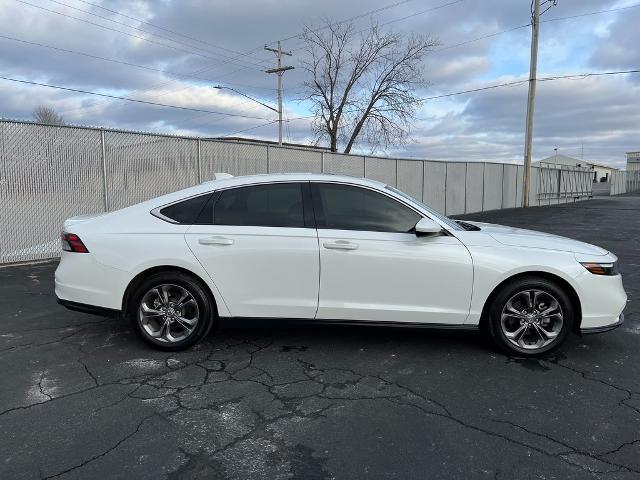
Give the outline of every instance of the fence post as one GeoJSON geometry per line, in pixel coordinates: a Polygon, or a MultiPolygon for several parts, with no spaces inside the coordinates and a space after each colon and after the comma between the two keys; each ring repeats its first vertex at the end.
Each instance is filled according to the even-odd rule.
{"type": "Polygon", "coordinates": [[[266,149],[267,165],[267,173],[271,173],[270,164],[270,147],[267,143],[266,149]]]}
{"type": "Polygon", "coordinates": [[[324,151],[321,151],[321,173],[324,173],[325,171],[325,162],[324,151]]]}
{"type": "Polygon", "coordinates": [[[444,189],[444,210],[443,214],[447,216],[447,190],[448,170],[448,162],[445,162],[445,168],[444,189]]]}
{"type": "Polygon", "coordinates": [[[504,191],[505,171],[505,165],[506,164],[502,163],[501,186],[501,209],[505,209],[504,200],[504,191]]]}
{"type": "Polygon", "coordinates": [[[104,129],[100,128],[101,153],[102,167],[103,185],[104,193],[103,197],[104,203],[104,208],[105,212],[108,212],[110,207],[109,202],[108,188],[107,173],[106,156],[105,135],[104,129]]]}
{"type": "Polygon", "coordinates": [[[465,166],[464,185],[464,200],[463,213],[466,214],[467,212],[467,207],[466,203],[467,197],[467,184],[468,166],[468,162],[465,162],[465,166]]]}
{"type": "Polygon", "coordinates": [[[483,167],[482,178],[482,193],[481,208],[481,212],[484,212],[484,208],[485,190],[485,178],[486,162],[482,162],[483,167]]]}
{"type": "Polygon", "coordinates": [[[197,178],[198,184],[202,184],[202,179],[201,158],[201,141],[198,137],[197,142],[197,159],[196,157],[197,178]]]}
{"type": "Polygon", "coordinates": [[[394,187],[397,188],[398,188],[398,177],[399,163],[398,159],[395,159],[395,183],[394,187]]]}
{"type": "Polygon", "coordinates": [[[426,182],[425,175],[425,161],[421,159],[422,167],[422,173],[421,192],[421,199],[420,197],[421,202],[424,202],[425,190],[425,180],[426,182]]]}

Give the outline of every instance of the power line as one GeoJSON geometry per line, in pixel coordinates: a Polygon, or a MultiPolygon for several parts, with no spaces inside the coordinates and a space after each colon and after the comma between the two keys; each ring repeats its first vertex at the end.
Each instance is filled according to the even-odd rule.
{"type": "MultiPolygon", "coordinates": [[[[520,80],[485,86],[477,88],[427,97],[423,97],[418,100],[421,102],[467,94],[499,88],[521,85],[528,83],[528,79],[520,80]]],[[[604,72],[593,72],[542,77],[538,77],[537,80],[542,82],[547,81],[552,81],[566,79],[579,79],[598,76],[607,76],[625,74],[640,73],[640,70],[633,69],[633,70],[610,71],[604,72]]]]}
{"type": "Polygon", "coordinates": [[[614,71],[600,72],[593,72],[577,74],[573,74],[557,76],[553,76],[538,78],[539,81],[550,81],[562,79],[582,79],[590,77],[607,76],[625,74],[640,73],[640,69],[633,69],[629,70],[614,71]]]}
{"type": "MultiPolygon", "coordinates": [[[[101,56],[79,51],[62,48],[47,44],[21,39],[18,38],[0,34],[0,38],[29,45],[41,47],[60,52],[82,56],[90,58],[124,65],[179,77],[191,78],[208,82],[213,82],[213,79],[187,73],[180,73],[153,67],[101,56]]],[[[255,86],[240,84],[230,84],[245,87],[273,91],[273,88],[255,86]]]]}
{"type": "Polygon", "coordinates": [[[206,41],[197,38],[153,23],[148,22],[143,20],[123,13],[119,11],[110,9],[96,3],[90,2],[86,0],[75,0],[77,1],[100,9],[138,22],[169,33],[210,46],[242,56],[246,56],[244,53],[231,49],[206,41]]]}
{"type": "Polygon", "coordinates": [[[457,4],[462,2],[466,0],[455,0],[421,11],[399,18],[388,21],[379,25],[384,26],[401,21],[403,21],[427,13],[457,4]]]}
{"type": "MultiPolygon", "coordinates": [[[[342,20],[338,23],[343,23],[375,13],[406,3],[413,0],[404,0],[387,6],[359,14],[359,15],[342,20]]],[[[243,66],[237,69],[219,76],[219,78],[225,77],[246,69],[250,67],[243,66]]],[[[246,51],[242,54],[247,55],[257,51],[261,49],[261,47],[246,51]]],[[[205,68],[192,73],[201,73],[207,70],[212,67],[207,67],[205,68]]],[[[445,4],[434,8],[433,9],[443,8],[443,6],[447,6],[449,4],[445,4]]],[[[457,0],[453,2],[450,2],[451,4],[460,2],[465,0],[457,0]]],[[[301,35],[300,33],[290,37],[294,38],[301,35]]],[[[192,87],[185,87],[177,90],[184,90],[192,87]]],[[[326,28],[325,26],[320,29],[326,28]]],[[[143,90],[139,92],[145,92],[143,90]]],[[[21,1],[23,0],[16,0],[21,1]]]]}
{"type": "MultiPolygon", "coordinates": [[[[36,5],[30,3],[23,0],[15,0],[21,3],[46,11],[63,16],[74,19],[105,29],[113,31],[137,38],[174,49],[184,51],[184,50],[176,47],[144,38],[133,34],[85,20],[77,17],[36,5]]],[[[388,9],[403,4],[407,3],[412,0],[404,0],[390,5],[366,12],[350,18],[341,21],[341,23],[349,21],[388,9]]],[[[153,35],[153,33],[128,25],[122,22],[117,22],[111,19],[80,9],[70,6],[56,0],[50,0],[56,3],[68,6],[75,9],[103,19],[124,25],[153,35]]],[[[208,67],[196,71],[190,74],[178,74],[177,76],[181,75],[186,76],[188,75],[193,76],[194,73],[201,73],[212,67],[208,67]]],[[[243,66],[242,67],[222,76],[226,76],[251,67],[243,66]]],[[[252,50],[240,54],[245,56],[257,50],[256,48],[252,50]]],[[[164,28],[148,23],[150,22],[142,22],[158,28],[164,28]]],[[[239,57],[235,57],[227,61],[221,62],[222,63],[227,63],[239,57]]],[[[86,2],[83,0],[78,0],[84,3],[91,4],[91,2],[86,2]]],[[[115,10],[104,9],[115,13],[115,10]]],[[[188,53],[192,53],[198,55],[196,52],[185,52],[188,53]]],[[[64,51],[67,49],[59,49],[59,51],[64,51]]],[[[134,19],[134,17],[126,16],[129,18],[134,19]]],[[[128,64],[130,62],[124,62],[124,64],[128,64]]],[[[464,0],[458,0],[454,3],[464,0]]],[[[168,40],[175,41],[174,39],[170,39],[168,40]]],[[[166,82],[163,84],[170,83],[172,82],[166,82]]],[[[204,55],[199,55],[208,58],[204,55]]],[[[144,93],[144,90],[139,92],[144,93]]],[[[99,56],[92,56],[95,58],[99,56]]],[[[189,86],[184,89],[190,88],[189,86]]],[[[39,46],[43,46],[41,43],[39,46]]],[[[103,56],[101,59],[105,59],[103,56]]],[[[119,64],[119,61],[115,62],[119,64]]],[[[131,64],[132,67],[135,64],[131,64]]],[[[154,101],[149,103],[155,103],[154,101]]],[[[300,34],[294,36],[299,36],[300,34]]]]}
{"type": "MultiPolygon", "coordinates": [[[[95,13],[90,11],[79,8],[57,0],[48,0],[51,2],[83,13],[115,24],[124,26],[143,33],[167,40],[171,42],[204,52],[216,55],[221,55],[224,60],[231,61],[232,57],[205,49],[186,42],[180,41],[168,36],[159,34],[142,28],[101,15],[95,13]]],[[[261,65],[261,63],[251,62],[244,62],[253,65],[261,65]]],[[[143,20],[134,19],[139,22],[143,20]]]]}
{"type": "MultiPolygon", "coordinates": [[[[68,53],[73,53],[103,60],[143,68],[150,70],[161,70],[150,67],[143,66],[106,58],[80,52],[76,52],[36,43],[37,42],[30,42],[10,37],[2,36],[4,38],[54,49],[61,51],[65,51],[68,53]]],[[[541,22],[550,22],[575,18],[598,14],[607,13],[638,7],[640,4],[635,4],[629,6],[580,14],[565,17],[561,17],[544,20],[541,22]]],[[[445,46],[434,51],[438,51],[452,48],[495,36],[529,26],[530,24],[522,25],[483,36],[467,41],[458,44],[445,46]]],[[[511,85],[515,85],[521,82],[508,82],[507,84],[503,84],[475,89],[469,91],[455,92],[452,94],[447,94],[442,96],[428,97],[423,100],[426,100],[440,98],[479,91],[511,85]]],[[[426,10],[419,12],[397,19],[392,20],[383,24],[384,25],[407,19],[440,8],[458,3],[464,0],[457,0],[426,10]]],[[[365,16],[374,13],[406,3],[411,0],[407,0],[405,1],[397,2],[393,4],[341,21],[341,23],[365,16]]],[[[179,76],[205,79],[192,74],[180,74],[173,72],[164,72],[172,75],[179,76]]],[[[65,16],[67,15],[40,7],[20,0],[16,0],[22,3],[65,16]]],[[[140,101],[133,99],[127,99],[141,103],[157,104],[154,102],[140,101]]],[[[241,68],[228,73],[231,74],[250,67],[244,66],[241,68]]],[[[118,97],[114,96],[100,95],[110,98],[117,98],[124,99],[127,97],[118,97]]],[[[195,72],[201,72],[213,68],[210,66],[195,72]]],[[[159,27],[150,23],[140,21],[142,22],[158,28],[164,29],[163,27],[159,27]]],[[[257,50],[257,49],[242,53],[245,55],[257,50]]],[[[293,118],[290,120],[296,120],[302,118],[311,118],[309,117],[300,117],[298,118],[293,118]]],[[[94,24],[97,26],[108,29],[111,29],[102,25],[94,24]]],[[[287,38],[295,38],[301,34],[298,34],[287,38]]],[[[576,76],[571,76],[571,78],[579,78],[582,76],[578,75],[576,76]]],[[[83,0],[78,0],[84,3],[91,4],[91,2],[87,2],[83,0]]],[[[117,12],[105,8],[105,9],[115,13],[117,12]]],[[[252,88],[265,88],[263,87],[249,87],[252,88]]],[[[176,32],[166,29],[165,30],[175,33],[176,32]]],[[[633,73],[633,71],[629,71],[625,73],[633,73]]],[[[545,79],[540,79],[541,81],[545,81],[545,79]]],[[[77,20],[84,21],[83,19],[79,19],[77,20]]],[[[135,17],[127,17],[133,19],[135,17]]],[[[225,64],[229,62],[221,62],[225,64]]],[[[589,74],[590,76],[597,74],[589,74]]],[[[126,32],[121,32],[130,35],[126,32]]],[[[72,18],[78,18],[69,16],[72,18]]]]}
{"type": "Polygon", "coordinates": [[[635,8],[640,7],[640,3],[630,5],[616,8],[597,11],[579,14],[569,16],[552,18],[550,19],[542,20],[541,23],[545,23],[558,21],[577,18],[594,15],[615,12],[635,8]]]}
{"type": "MultiPolygon", "coordinates": [[[[520,25],[477,37],[466,41],[434,49],[433,52],[438,52],[454,48],[497,36],[517,30],[530,27],[531,23],[520,25]]],[[[540,21],[540,23],[544,23],[560,21],[578,18],[600,14],[608,13],[640,7],[640,3],[617,8],[584,13],[568,16],[552,18],[540,21]]]]}
{"type": "Polygon", "coordinates": [[[505,87],[521,85],[527,83],[529,80],[520,80],[518,81],[514,81],[497,84],[466,90],[444,94],[427,97],[420,98],[418,102],[425,102],[431,100],[446,98],[461,95],[473,93],[505,87]]]}
{"type": "Polygon", "coordinates": [[[454,44],[445,46],[438,48],[434,49],[433,52],[437,52],[450,49],[469,44],[485,39],[494,37],[520,29],[528,27],[532,24],[528,23],[526,24],[517,26],[499,31],[474,38],[469,40],[454,44]]]}
{"type": "MultiPolygon", "coordinates": [[[[427,97],[423,97],[417,100],[417,102],[422,103],[431,100],[446,98],[466,94],[474,93],[503,87],[521,85],[527,83],[529,80],[519,80],[517,81],[513,81],[471,89],[455,92],[427,97]]],[[[290,118],[290,120],[298,120],[314,118],[319,115],[309,115],[298,117],[290,118]]],[[[344,113],[355,113],[361,111],[357,109],[353,109],[349,110],[345,110],[344,113]]],[[[392,111],[383,109],[379,111],[392,111]]]]}
{"type": "MultiPolygon", "coordinates": [[[[495,85],[491,85],[468,90],[429,97],[421,98],[420,102],[466,94],[504,87],[511,86],[521,85],[528,82],[528,80],[520,81],[507,82],[495,85]]],[[[633,73],[639,73],[635,70],[628,70],[626,71],[589,73],[585,74],[569,75],[541,78],[540,81],[550,81],[562,79],[567,79],[586,78],[592,76],[613,75],[633,73]]],[[[436,51],[448,49],[472,43],[484,39],[497,36],[509,32],[528,27],[532,23],[528,23],[475,38],[467,41],[437,49],[436,51]]],[[[634,5],[569,16],[555,18],[546,20],[548,22],[577,18],[586,16],[613,12],[638,7],[640,4],[634,5]]],[[[417,12],[414,14],[384,23],[384,25],[411,18],[424,12],[417,12]]],[[[551,3],[543,12],[544,13],[557,4],[557,0],[546,0],[545,3],[551,3]]],[[[316,117],[317,115],[293,118],[290,120],[297,120],[316,117]]],[[[440,7],[442,7],[458,3],[454,1],[440,7]]]]}
{"type": "MultiPolygon", "coordinates": [[[[163,82],[157,83],[146,89],[140,89],[131,93],[145,95],[155,89],[177,82],[177,80],[169,80],[163,82]]],[[[193,84],[175,89],[166,91],[165,92],[150,96],[147,98],[154,99],[159,98],[166,95],[193,88],[193,84]]],[[[87,107],[79,107],[63,112],[63,114],[71,112],[84,111],[90,111],[95,109],[104,103],[108,103],[108,99],[101,103],[97,103],[87,107]]],[[[211,65],[197,70],[191,73],[201,73],[211,69],[211,65]]],[[[228,73],[231,74],[243,69],[238,69],[228,73]]],[[[227,74],[223,75],[217,77],[222,78],[229,75],[227,74]]]]}
{"type": "Polygon", "coordinates": [[[268,118],[264,117],[251,116],[239,114],[235,114],[196,108],[146,101],[120,96],[101,93],[49,84],[12,78],[4,76],[0,76],[0,79],[19,83],[45,87],[78,93],[93,95],[107,98],[127,101],[137,103],[183,110],[233,117],[264,120],[269,120],[268,118]]]}
{"type": "MultiPolygon", "coordinates": [[[[470,89],[432,96],[419,98],[418,102],[422,103],[433,100],[474,93],[506,87],[510,87],[522,85],[528,83],[529,79],[524,79],[496,84],[470,89]]],[[[539,77],[537,80],[542,82],[547,81],[553,81],[565,79],[581,79],[590,77],[619,75],[624,74],[631,74],[640,73],[640,69],[633,69],[629,70],[614,71],[600,72],[591,72],[576,74],[559,75],[555,76],[539,77]]],[[[288,120],[292,121],[314,118],[318,115],[309,115],[307,116],[293,117],[288,120]]],[[[355,113],[361,111],[356,109],[345,110],[345,113],[355,113]]],[[[393,111],[383,109],[380,111],[393,111]]]]}
{"type": "MultiPolygon", "coordinates": [[[[466,0],[453,0],[446,3],[433,7],[399,18],[395,19],[380,24],[377,26],[385,26],[394,23],[402,21],[447,7],[449,7],[462,2],[466,0]]],[[[372,27],[368,27],[358,31],[357,33],[362,33],[372,29],[372,27]]],[[[314,32],[319,31],[328,27],[321,27],[311,31],[314,32]]],[[[304,49],[304,47],[300,47],[292,50],[293,51],[299,51],[304,49]]],[[[339,25],[347,21],[341,21],[336,23],[339,25]]],[[[302,33],[298,35],[291,38],[299,37],[302,33]]]]}
{"type": "Polygon", "coordinates": [[[241,130],[232,133],[226,134],[218,138],[223,138],[239,134],[247,131],[254,130],[261,127],[265,126],[270,125],[277,122],[277,120],[273,120],[256,126],[241,130]]]}
{"type": "MultiPolygon", "coordinates": [[[[342,20],[336,23],[339,25],[368,16],[373,15],[392,8],[408,3],[413,0],[402,0],[391,4],[377,8],[342,20]]],[[[289,40],[300,37],[304,32],[299,32],[299,33],[280,39],[281,43],[282,42],[289,40]]],[[[312,31],[319,31],[327,27],[320,27],[312,31]]],[[[275,41],[268,43],[271,44],[275,43],[275,41]]]]}
{"type": "MultiPolygon", "coordinates": [[[[216,61],[220,64],[231,63],[233,59],[228,59],[224,60],[201,53],[171,45],[128,32],[97,23],[78,17],[37,5],[28,2],[24,0],[15,0],[16,2],[58,15],[76,20],[103,29],[129,36],[133,38],[188,54],[198,56],[216,61]]],[[[260,64],[255,63],[245,68],[256,68],[260,64]]],[[[153,34],[149,32],[127,25],[130,28],[143,31],[143,32],[153,34]]],[[[116,23],[120,23],[104,17],[100,17],[116,23]]],[[[101,16],[88,12],[84,12],[97,16],[101,16]]]]}

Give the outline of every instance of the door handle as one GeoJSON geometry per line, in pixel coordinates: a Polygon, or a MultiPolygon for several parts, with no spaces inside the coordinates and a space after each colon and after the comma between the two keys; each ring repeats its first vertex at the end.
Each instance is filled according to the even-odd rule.
{"type": "Polygon", "coordinates": [[[323,246],[327,249],[342,250],[355,250],[358,248],[358,244],[347,241],[341,240],[333,242],[323,242],[323,246]]]}
{"type": "Polygon", "coordinates": [[[234,242],[234,240],[220,236],[211,236],[213,237],[201,238],[197,242],[202,245],[222,245],[220,246],[232,245],[234,242]]]}

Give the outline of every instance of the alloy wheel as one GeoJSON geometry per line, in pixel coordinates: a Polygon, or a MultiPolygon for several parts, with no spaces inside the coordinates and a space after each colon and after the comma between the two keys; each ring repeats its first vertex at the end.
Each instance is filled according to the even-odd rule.
{"type": "Polygon", "coordinates": [[[509,342],[517,347],[528,350],[540,349],[554,342],[560,333],[564,322],[564,316],[562,307],[556,298],[548,292],[536,289],[526,289],[516,293],[506,302],[502,310],[500,322],[503,334],[509,342]]]}
{"type": "Polygon", "coordinates": [[[199,320],[199,311],[198,304],[193,295],[188,290],[181,286],[173,284],[160,284],[149,290],[143,295],[138,308],[138,319],[145,332],[154,339],[162,342],[173,343],[184,340],[192,334],[199,320]]]}

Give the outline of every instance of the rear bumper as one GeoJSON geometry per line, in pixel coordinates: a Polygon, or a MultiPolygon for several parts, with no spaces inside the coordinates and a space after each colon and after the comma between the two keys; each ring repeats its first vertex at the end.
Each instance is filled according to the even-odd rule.
{"type": "Polygon", "coordinates": [[[117,318],[121,316],[122,312],[119,310],[112,309],[93,305],[85,304],[57,298],[57,302],[61,305],[65,307],[70,310],[96,315],[108,317],[117,318]]]}
{"type": "Polygon", "coordinates": [[[129,272],[107,266],[95,260],[93,254],[71,253],[63,251],[60,262],[55,273],[55,293],[57,298],[73,304],[89,305],[114,310],[121,310],[123,294],[132,276],[129,272]]]}
{"type": "Polygon", "coordinates": [[[591,334],[602,333],[610,331],[617,328],[624,323],[624,314],[621,313],[618,318],[613,324],[602,326],[597,327],[581,328],[580,331],[581,334],[591,334]]]}

